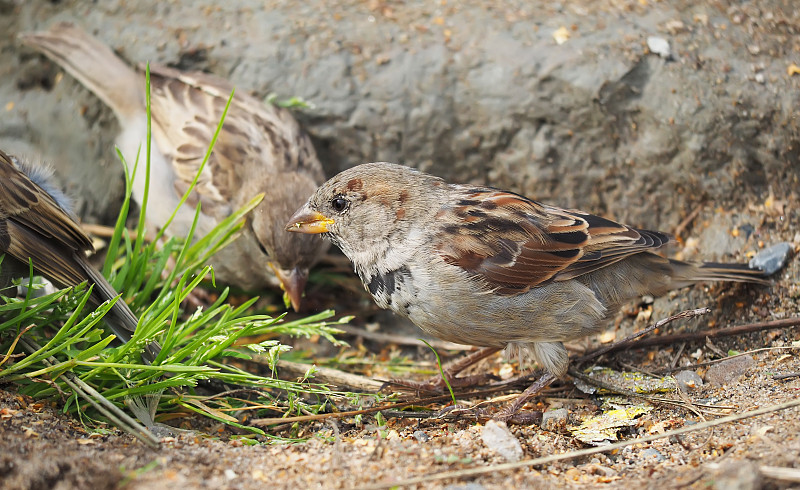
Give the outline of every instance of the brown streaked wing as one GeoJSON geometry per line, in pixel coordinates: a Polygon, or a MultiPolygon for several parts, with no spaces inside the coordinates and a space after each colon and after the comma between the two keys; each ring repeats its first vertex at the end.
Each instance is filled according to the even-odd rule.
{"type": "MultiPolygon", "coordinates": [[[[82,252],[88,250],[94,250],[91,241],[70,214],[65,211],[53,200],[51,196],[38,186],[12,163],[11,157],[0,151],[0,218],[17,223],[46,239],[70,250],[82,252]]],[[[27,255],[16,257],[23,261],[27,261],[27,255]]]]}
{"type": "MultiPolygon", "coordinates": [[[[303,169],[314,177],[316,182],[323,182],[324,174],[310,140],[287,110],[266,104],[242,91],[237,91],[234,97],[211,156],[198,181],[196,189],[209,214],[226,215],[230,210],[230,204],[237,206],[244,203],[230,202],[237,197],[247,201],[251,196],[242,194],[240,189],[258,179],[253,173],[269,174],[303,169]],[[213,206],[224,208],[219,212],[214,212],[213,206]],[[244,175],[250,175],[248,181],[243,180],[244,175]],[[248,170],[242,170],[242,165],[248,166],[248,170]]],[[[175,184],[177,193],[185,192],[199,169],[233,88],[231,83],[214,75],[198,72],[182,72],[171,68],[155,65],[151,69],[151,85],[154,91],[152,114],[156,136],[162,149],[174,148],[174,153],[169,155],[177,178],[175,184]]]]}
{"type": "Polygon", "coordinates": [[[555,213],[561,212],[580,217],[588,223],[590,238],[585,248],[582,258],[552,279],[559,281],[569,280],[614,264],[632,255],[656,249],[670,242],[672,238],[669,234],[657,231],[637,229],[608,219],[577,210],[562,210],[558,208],[549,208],[555,213]]]}
{"type": "Polygon", "coordinates": [[[658,248],[671,240],[668,234],[654,231],[638,230],[611,220],[580,211],[563,209],[538,203],[516,194],[487,188],[471,188],[464,186],[453,186],[462,193],[451,205],[443,208],[438,215],[444,220],[455,224],[444,227],[447,238],[438,244],[437,250],[446,262],[457,266],[479,277],[499,294],[518,294],[549,281],[569,280],[613,264],[631,255],[658,248]]]}
{"type": "Polygon", "coordinates": [[[89,279],[85,269],[87,266],[79,262],[82,251],[70,250],[65,250],[65,245],[59,242],[48,240],[27,228],[12,221],[8,221],[9,243],[6,252],[21,262],[27,264],[30,257],[36,270],[41,274],[54,282],[57,287],[73,286],[89,279]]]}
{"type": "MultiPolygon", "coordinates": [[[[151,67],[151,86],[153,93],[151,100],[153,132],[154,138],[170,163],[176,177],[174,183],[176,194],[182,195],[194,179],[205,157],[224,107],[224,102],[216,101],[214,97],[173,77],[162,74],[162,70],[157,67],[151,67]]],[[[224,168],[220,168],[216,157],[213,153],[198,179],[194,194],[188,201],[196,206],[198,199],[203,201],[203,208],[206,213],[214,214],[214,206],[227,204],[229,192],[238,185],[232,170],[229,175],[224,168]]],[[[215,152],[220,148],[216,145],[215,152]]]]}
{"type": "Polygon", "coordinates": [[[459,267],[481,278],[491,288],[501,294],[518,294],[550,280],[580,259],[589,240],[588,225],[582,218],[565,214],[548,213],[545,207],[520,195],[487,188],[471,188],[456,185],[462,194],[449,206],[442,209],[439,214],[441,218],[455,224],[444,227],[447,238],[438,243],[437,250],[446,262],[459,267]]]}

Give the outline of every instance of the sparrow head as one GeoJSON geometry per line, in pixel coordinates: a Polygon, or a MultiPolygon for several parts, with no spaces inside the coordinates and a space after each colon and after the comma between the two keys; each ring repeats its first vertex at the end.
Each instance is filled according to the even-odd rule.
{"type": "Polygon", "coordinates": [[[352,260],[361,251],[369,251],[374,254],[382,254],[389,246],[408,235],[413,224],[421,222],[422,217],[436,212],[439,190],[443,191],[446,184],[440,179],[400,165],[380,162],[363,164],[344,171],[324,183],[292,217],[286,225],[286,231],[305,234],[323,234],[336,244],[352,260]]]}
{"type": "Polygon", "coordinates": [[[286,173],[273,181],[273,187],[269,189],[263,200],[250,214],[250,224],[262,251],[266,256],[267,266],[271,268],[280,282],[282,289],[288,294],[295,312],[299,310],[310,267],[325,253],[329,245],[318,237],[293,234],[287,234],[284,229],[284,222],[292,213],[315,189],[316,185],[308,175],[297,173],[286,173]]]}

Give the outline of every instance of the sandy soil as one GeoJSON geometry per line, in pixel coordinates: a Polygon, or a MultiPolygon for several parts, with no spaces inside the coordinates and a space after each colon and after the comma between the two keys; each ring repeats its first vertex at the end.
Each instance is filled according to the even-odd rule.
{"type": "MultiPolygon", "coordinates": [[[[374,416],[301,424],[296,429],[309,442],[291,445],[243,445],[228,428],[184,421],[190,431],[165,438],[155,451],[112,429],[97,431],[59,413],[60,400],[35,401],[21,396],[8,384],[0,392],[0,487],[7,489],[82,488],[357,488],[454,470],[490,467],[507,461],[483,442],[484,424],[471,421],[421,420],[391,416],[379,433],[374,416]]],[[[631,123],[638,109],[620,108],[619,136],[644,153],[611,159],[616,167],[600,169],[590,162],[620,150],[572,146],[565,135],[587,129],[592,121],[578,114],[539,124],[562,125],[551,143],[556,157],[588,162],[584,168],[576,164],[566,185],[561,170],[544,156],[516,190],[535,190],[552,201],[644,220],[665,219],[667,231],[678,232],[683,241],[677,256],[742,262],[765,245],[787,240],[800,250],[800,199],[797,194],[797,119],[784,125],[778,115],[791,112],[786,105],[758,120],[776,123],[755,128],[744,115],[741,121],[719,116],[732,130],[716,134],[712,145],[696,152],[710,167],[693,171],[685,188],[677,172],[693,169],[691,155],[675,167],[658,167],[660,160],[674,162],[672,149],[654,156],[636,144],[672,126],[665,118],[637,135],[631,123]],[[709,195],[696,218],[674,226],[709,195]],[[749,147],[770,140],[776,147],[773,152],[749,147]],[[544,184],[532,175],[541,171],[551,177],[544,184]]],[[[769,467],[800,469],[800,419],[796,408],[616,451],[539,466],[491,471],[479,476],[426,481],[415,488],[518,488],[602,486],[613,488],[783,488],[799,484],[777,476],[769,467]]],[[[708,382],[686,395],[694,403],[707,402],[740,413],[798,398],[800,377],[777,379],[775,375],[800,373],[800,359],[792,343],[800,340],[797,330],[786,329],[637,350],[600,360],[597,365],[651,372],[670,365],[686,366],[708,382]],[[752,351],[753,362],[740,371],[730,367],[731,379],[721,385],[708,384],[710,367],[693,365],[723,357],[729,350],[752,351]]],[[[27,74],[41,63],[30,54],[21,58],[11,40],[2,38],[0,91],[8,114],[7,125],[0,120],[0,139],[28,148],[35,144],[54,155],[69,154],[75,161],[104,160],[106,169],[99,178],[114,184],[100,197],[81,187],[92,176],[72,172],[70,185],[88,200],[81,213],[103,221],[116,212],[105,204],[120,196],[109,147],[117,128],[108,110],[82,88],[64,83],[51,92],[19,86],[19,79],[3,70],[25,65],[27,74]],[[70,133],[49,134],[53,126],[71,126],[78,108],[87,118],[70,133]],[[13,112],[6,99],[19,102],[13,112]]],[[[680,29],[677,35],[698,69],[697,94],[725,93],[730,70],[751,70],[753,87],[723,97],[730,109],[749,94],[775,92],[774,100],[792,100],[797,78],[784,75],[791,60],[798,64],[797,19],[753,14],[748,5],[727,8],[728,2],[710,2],[731,28],[706,31],[698,42],[703,51],[694,53],[695,32],[680,29]],[[740,44],[742,59],[715,59],[715,35],[736,41],[742,36],[759,41],[759,54],[748,40],[740,44]],[[768,61],[765,68],[749,68],[748,56],[768,61]],[[765,85],[754,78],[762,71],[770,77],[765,85]]],[[[528,155],[505,147],[542,145],[541,136],[516,127],[520,137],[510,138],[503,114],[491,117],[498,127],[478,142],[492,148],[469,147],[467,136],[443,157],[405,133],[405,146],[381,140],[351,121],[352,113],[336,114],[337,92],[322,96],[320,113],[304,117],[331,168],[389,152],[390,157],[416,152],[439,160],[429,168],[465,175],[464,180],[489,180],[498,185],[518,185],[515,172],[528,165],[528,155]],[[466,168],[476,162],[505,169],[498,174],[466,168]]],[[[609,334],[572,347],[583,350],[625,335],[648,322],[685,309],[710,306],[711,316],[675,324],[659,333],[702,330],[798,316],[800,295],[800,261],[794,258],[769,289],[737,285],[708,285],[680,291],[649,304],[632,304],[609,334]]],[[[599,397],[582,393],[567,379],[529,404],[530,409],[567,408],[568,420],[557,427],[510,426],[527,459],[585,448],[566,428],[601,412],[599,397]]],[[[12,36],[17,23],[39,28],[50,17],[75,18],[83,11],[79,1],[22,3],[0,0],[0,22],[12,36]]],[[[660,406],[637,418],[619,437],[628,439],[696,424],[718,416],[660,406]]],[[[605,21],[636,15],[640,22],[660,25],[661,20],[649,18],[643,2],[605,2],[605,21]]],[[[673,141],[717,124],[716,114],[697,104],[677,111],[702,127],[658,136],[673,141]]],[[[659,96],[672,97],[670,73],[687,62],[683,52],[681,65],[672,64],[649,81],[650,91],[642,104],[658,107],[659,96]]],[[[259,78],[258,64],[245,58],[233,67],[220,55],[221,72],[248,81],[259,78]]],[[[110,17],[128,18],[125,1],[86,12],[85,22],[100,25],[110,17]]],[[[365,306],[355,323],[379,322],[416,337],[417,332],[365,306]]],[[[171,45],[156,47],[139,42],[127,52],[174,59],[171,45]]],[[[346,76],[369,81],[373,71],[402,64],[372,62],[346,76]]],[[[414,1],[395,13],[396,24],[413,32],[414,1]]],[[[608,85],[607,102],[612,105],[633,94],[627,86],[608,85]]],[[[514,369],[499,358],[490,359],[478,368],[504,374],[514,369]]],[[[675,2],[675,10],[690,23],[692,2],[675,2]]],[[[125,44],[125,31],[107,33],[118,46],[125,44]]],[[[423,349],[406,351],[429,364],[431,356],[423,349]]],[[[367,84],[349,96],[362,97],[378,88],[367,84]]],[[[161,1],[164,16],[184,7],[161,1]]],[[[611,28],[604,33],[622,44],[629,40],[611,28]]],[[[790,12],[789,2],[771,1],[776,11],[790,12]]],[[[384,2],[369,2],[368,12],[385,11],[384,2]]],[[[389,349],[385,343],[364,341],[369,350],[389,349]]],[[[317,36],[307,37],[327,49],[335,44],[317,36]]],[[[361,4],[349,5],[345,15],[361,15],[361,4]]],[[[130,23],[141,21],[150,14],[136,11],[130,23]]],[[[439,26],[423,35],[430,37],[448,26],[439,26]]],[[[433,147],[442,138],[431,129],[433,147]]],[[[197,25],[189,34],[203,39],[197,25]]],[[[480,72],[488,62],[469,67],[480,72]]],[[[244,49],[241,44],[230,44],[231,51],[244,49]]],[[[486,104],[487,110],[496,100],[485,96],[486,104]]],[[[451,112],[436,105],[430,112],[451,112]]],[[[200,68],[220,68],[211,61],[200,68]]],[[[575,52],[604,48],[599,44],[575,52]]],[[[513,23],[507,15],[497,22],[513,23]]],[[[334,49],[355,50],[350,44],[334,49]]],[[[454,33],[456,42],[466,30],[454,33]]],[[[423,51],[435,59],[437,51],[423,51]]]]}

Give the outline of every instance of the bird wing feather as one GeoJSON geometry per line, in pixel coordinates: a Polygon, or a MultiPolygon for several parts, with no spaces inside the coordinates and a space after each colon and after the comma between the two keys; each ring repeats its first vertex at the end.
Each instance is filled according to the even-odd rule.
{"type": "Polygon", "coordinates": [[[478,278],[499,294],[519,294],[551,281],[565,281],[607,267],[631,255],[658,248],[669,241],[670,237],[664,233],[637,229],[578,210],[568,210],[542,204],[520,195],[489,188],[454,186],[458,191],[459,197],[439,211],[439,218],[453,225],[445,226],[446,237],[436,245],[437,252],[447,263],[459,267],[478,278]]]}
{"type": "MultiPolygon", "coordinates": [[[[284,109],[265,104],[244,92],[236,92],[210,157],[199,177],[190,205],[202,200],[204,212],[220,217],[227,216],[234,208],[242,205],[254,195],[267,189],[260,189],[251,193],[241,191],[252,182],[265,182],[258,174],[275,174],[297,171],[310,171],[318,183],[323,180],[322,169],[307,135],[303,133],[289,112],[284,109]]],[[[234,87],[227,80],[202,72],[184,72],[154,64],[151,68],[152,116],[155,136],[161,149],[171,148],[173,152],[167,152],[176,176],[175,191],[182,195],[197,175],[234,87]]]]}

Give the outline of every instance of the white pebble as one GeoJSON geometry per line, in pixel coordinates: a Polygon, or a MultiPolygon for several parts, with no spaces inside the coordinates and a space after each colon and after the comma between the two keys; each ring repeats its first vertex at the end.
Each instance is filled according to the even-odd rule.
{"type": "Polygon", "coordinates": [[[521,460],[523,455],[523,451],[519,442],[511,432],[504,422],[497,422],[490,419],[482,429],[481,436],[484,444],[489,448],[504,458],[507,462],[515,462],[521,460]]]}
{"type": "Polygon", "coordinates": [[[663,38],[655,36],[649,36],[647,39],[647,44],[648,48],[651,52],[660,56],[665,59],[671,57],[671,52],[669,42],[663,38]]]}

